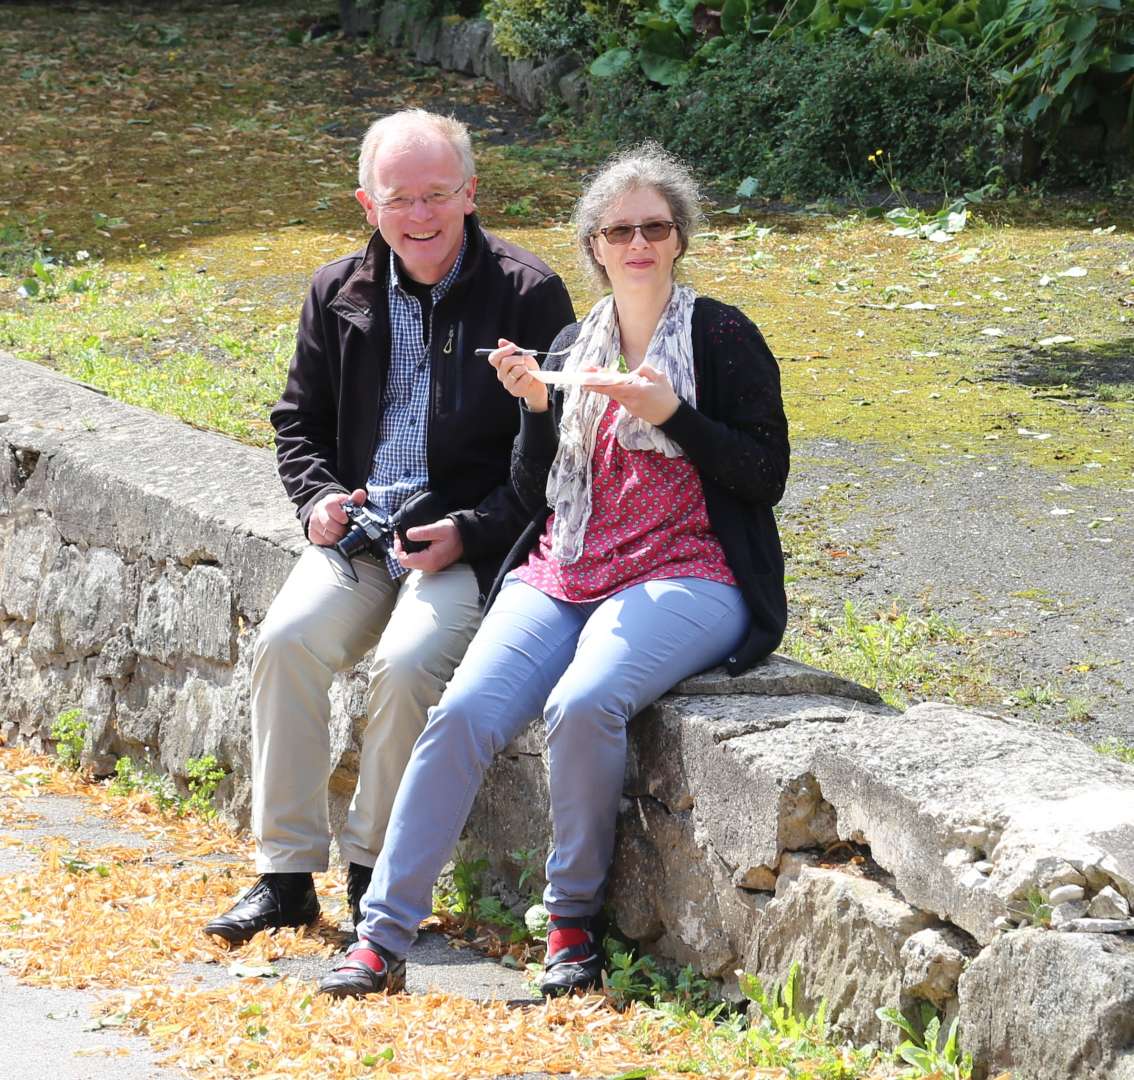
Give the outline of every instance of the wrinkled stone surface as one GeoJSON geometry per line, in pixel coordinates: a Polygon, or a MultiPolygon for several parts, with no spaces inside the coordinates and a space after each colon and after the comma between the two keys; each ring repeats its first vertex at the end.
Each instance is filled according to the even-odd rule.
{"type": "Polygon", "coordinates": [[[841,870],[804,867],[795,881],[766,905],[754,919],[754,931],[743,958],[742,969],[759,978],[765,986],[782,982],[793,964],[800,965],[800,990],[809,1013],[825,998],[832,1030],[842,1035],[893,1046],[896,1030],[879,1022],[874,1011],[881,1005],[898,1005],[903,991],[902,950],[913,935],[928,928],[937,920],[905,903],[887,882],[870,880],[841,870]]]}
{"type": "Polygon", "coordinates": [[[911,935],[901,947],[902,989],[904,994],[915,999],[926,1001],[942,1012],[947,1012],[955,1003],[960,976],[969,958],[977,952],[976,943],[967,935],[949,926],[934,926],[920,930],[911,935]]]}
{"type": "Polygon", "coordinates": [[[1001,935],[971,962],[959,982],[960,1024],[966,1047],[980,1063],[977,1080],[1010,1070],[1014,1080],[1134,1080],[1134,941],[1125,938],[1022,930],[1001,935]]]}
{"type": "Polygon", "coordinates": [[[0,575],[0,616],[34,622],[37,615],[37,603],[44,576],[53,564],[60,549],[58,533],[49,520],[42,518],[32,518],[18,528],[10,521],[3,534],[3,569],[0,575]]]}
{"type": "Polygon", "coordinates": [[[1130,906],[1127,900],[1112,887],[1106,886],[1097,893],[1090,903],[1088,913],[1092,918],[1101,919],[1124,919],[1130,915],[1130,906]]]}
{"type": "Polygon", "coordinates": [[[1053,867],[1069,865],[1101,887],[1108,883],[1129,899],[1134,871],[1134,773],[1119,763],[1108,762],[1073,738],[1039,730],[1021,721],[980,715],[944,705],[926,704],[912,708],[897,723],[854,717],[815,756],[812,769],[825,797],[836,809],[840,838],[865,840],[876,860],[894,874],[899,890],[912,903],[960,926],[984,944],[991,940],[995,918],[1012,913],[1053,867]],[[986,876],[969,865],[950,862],[950,851],[967,851],[973,863],[986,859],[994,865],[986,876]],[[965,846],[975,827],[987,837],[979,847],[965,846]]]}

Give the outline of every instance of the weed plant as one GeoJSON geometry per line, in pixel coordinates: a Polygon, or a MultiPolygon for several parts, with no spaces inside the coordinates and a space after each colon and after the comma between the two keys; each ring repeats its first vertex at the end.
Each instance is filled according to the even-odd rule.
{"type": "Polygon", "coordinates": [[[940,648],[968,646],[967,638],[959,629],[936,613],[918,614],[912,608],[902,609],[896,604],[872,616],[866,615],[849,600],[845,601],[841,618],[835,618],[820,609],[810,608],[801,629],[792,632],[785,641],[783,652],[795,659],[839,674],[876,690],[887,703],[903,710],[915,699],[933,697],[975,703],[988,695],[986,675],[979,663],[971,659],[963,665],[950,664],[940,656],[940,648]]]}
{"type": "Polygon", "coordinates": [[[1113,738],[1103,741],[1095,746],[1096,752],[1128,764],[1134,764],[1134,745],[1129,744],[1113,738]]]}
{"type": "Polygon", "coordinates": [[[188,796],[181,796],[172,777],[138,765],[126,756],[117,759],[114,775],[110,782],[110,792],[124,797],[139,791],[148,793],[160,811],[178,816],[194,815],[207,820],[214,818],[217,812],[214,801],[217,786],[226,774],[211,754],[198,758],[190,759],[186,764],[189,792],[188,796]]]}
{"type": "Polygon", "coordinates": [[[917,1077],[938,1077],[942,1080],[964,1080],[971,1076],[973,1064],[971,1055],[961,1051],[958,1040],[958,1022],[955,1018],[946,1033],[941,1031],[941,1019],[930,1005],[923,1003],[920,1016],[921,1024],[916,1026],[896,1008],[880,1008],[875,1012],[879,1018],[900,1028],[906,1036],[896,1049],[898,1056],[917,1070],[913,1075],[917,1077]]]}
{"type": "Polygon", "coordinates": [[[56,756],[62,766],[71,770],[77,770],[80,766],[88,724],[82,717],[81,709],[76,708],[59,713],[50,730],[50,736],[56,743],[56,756]]]}

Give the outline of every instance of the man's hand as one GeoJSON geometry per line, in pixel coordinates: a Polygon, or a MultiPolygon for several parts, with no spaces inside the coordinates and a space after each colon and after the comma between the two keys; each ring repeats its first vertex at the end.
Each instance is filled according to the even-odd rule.
{"type": "Polygon", "coordinates": [[[672,388],[665,374],[644,363],[632,371],[635,378],[626,382],[607,384],[600,383],[584,384],[586,389],[602,394],[617,401],[632,415],[656,426],[671,418],[680,406],[680,399],[672,388]]]}
{"type": "Polygon", "coordinates": [[[309,518],[307,533],[310,542],[318,546],[332,546],[344,537],[348,530],[349,520],[342,507],[344,502],[349,501],[361,506],[366,500],[366,492],[362,489],[355,489],[347,500],[341,492],[329,494],[319,501],[309,518]]]}
{"type": "Polygon", "coordinates": [[[457,561],[463,553],[463,544],[457,525],[448,517],[429,524],[410,528],[405,532],[409,540],[429,543],[429,547],[419,551],[407,553],[402,546],[400,538],[396,537],[393,550],[396,558],[407,569],[428,572],[437,572],[457,561]]]}

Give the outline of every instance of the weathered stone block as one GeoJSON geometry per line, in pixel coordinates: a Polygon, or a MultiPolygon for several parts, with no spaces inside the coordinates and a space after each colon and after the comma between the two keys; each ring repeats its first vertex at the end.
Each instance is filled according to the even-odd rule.
{"type": "Polygon", "coordinates": [[[137,651],[170,665],[178,658],[198,657],[226,664],[231,663],[233,626],[232,593],[227,577],[216,567],[197,566],[185,574],[175,569],[167,569],[143,590],[139,604],[135,640],[137,651]]]}
{"type": "Polygon", "coordinates": [[[37,603],[39,591],[45,575],[54,562],[62,546],[58,532],[47,518],[36,517],[16,528],[5,540],[5,555],[0,582],[0,616],[34,622],[37,617],[37,603]]]}
{"type": "Polygon", "coordinates": [[[978,1061],[977,1080],[1008,1070],[1016,1080],[1134,1080],[1134,942],[1130,938],[1056,933],[1037,928],[1002,934],[970,963],[959,982],[960,1023],[964,1044],[978,1061]]]}
{"type": "MultiPolygon", "coordinates": [[[[757,879],[760,867],[774,871],[784,850],[826,845],[837,838],[834,815],[810,772],[815,751],[837,739],[849,717],[878,708],[837,698],[782,693],[790,679],[787,666],[780,666],[781,692],[772,697],[720,696],[666,698],[632,722],[630,732],[632,772],[626,791],[648,795],[676,811],[691,810],[716,857],[732,868],[735,884],[757,879]]],[[[800,685],[811,685],[804,668],[800,685]]]]}
{"type": "Polygon", "coordinates": [[[227,664],[232,663],[233,609],[231,586],[226,575],[216,567],[196,566],[184,577],[183,628],[186,654],[227,664]]]}
{"type": "Polygon", "coordinates": [[[175,687],[167,682],[168,671],[146,657],[140,657],[135,672],[124,690],[116,696],[116,726],[119,737],[126,743],[151,748],[158,747],[162,719],[174,709],[176,693],[175,687]]]}
{"type": "Polygon", "coordinates": [[[491,24],[485,19],[467,19],[453,27],[452,69],[471,75],[483,74],[483,54],[488,47],[491,37],[491,24]]]}
{"type": "Polygon", "coordinates": [[[415,59],[420,63],[430,65],[438,63],[441,31],[441,24],[439,20],[431,19],[427,21],[411,21],[407,27],[407,43],[411,48],[415,59]]]}
{"type": "Polygon", "coordinates": [[[404,5],[393,3],[384,3],[379,11],[376,29],[377,35],[382,42],[392,48],[400,47],[405,40],[407,10],[404,5]]]}
{"type": "MultiPolygon", "coordinates": [[[[875,691],[838,676],[774,653],[739,676],[732,676],[721,666],[683,680],[674,687],[672,693],[680,696],[756,694],[761,696],[806,695],[833,697],[875,705],[882,705],[881,699],[875,691]]],[[[896,710],[885,709],[892,714],[896,710]]]]}
{"type": "Polygon", "coordinates": [[[963,928],[984,944],[992,940],[995,918],[1010,914],[1054,867],[1070,865],[1099,888],[1109,883],[1128,899],[1134,895],[1134,774],[1125,765],[1104,761],[1092,750],[1072,738],[1038,730],[1022,722],[976,714],[945,705],[925,704],[888,723],[867,716],[845,723],[838,738],[815,753],[814,772],[824,796],[836,808],[840,837],[868,842],[875,860],[893,873],[902,894],[911,903],[963,928]],[[991,862],[992,870],[984,875],[973,863],[991,862]]]}
{"type": "Polygon", "coordinates": [[[743,960],[743,970],[758,977],[765,985],[784,982],[793,963],[800,967],[800,986],[807,1011],[814,1011],[823,999],[827,1000],[829,1022],[836,1033],[885,1045],[895,1044],[897,1029],[885,1029],[874,1013],[882,1005],[898,1006],[903,992],[901,951],[912,936],[936,923],[935,918],[906,904],[887,880],[873,880],[842,870],[804,867],[796,879],[761,910],[743,960]]]}
{"type": "Polygon", "coordinates": [[[703,839],[697,835],[690,813],[670,813],[653,799],[625,800],[620,815],[616,851],[608,897],[620,928],[631,937],[650,942],[650,951],[682,964],[690,963],[711,976],[732,977],[744,941],[750,936],[754,915],[770,897],[747,893],[732,886],[730,869],[706,851],[703,839]]]}
{"type": "Polygon", "coordinates": [[[971,937],[951,927],[943,925],[926,928],[911,935],[901,947],[902,987],[904,996],[930,1003],[951,1021],[950,1013],[955,1012],[959,978],[969,960],[979,949],[971,937]]]}
{"type": "Polygon", "coordinates": [[[99,654],[95,670],[95,676],[100,679],[121,680],[128,678],[133,671],[137,660],[137,653],[133,646],[133,641],[129,626],[124,625],[118,627],[115,631],[105,642],[99,654]]]}
{"type": "Polygon", "coordinates": [[[52,652],[68,660],[97,654],[118,628],[131,622],[135,611],[137,591],[133,575],[123,560],[114,552],[97,548],[83,552],[70,544],[59,550],[54,564],[42,583],[37,600],[38,616],[34,633],[33,648],[40,662],[47,663],[52,652]]]}

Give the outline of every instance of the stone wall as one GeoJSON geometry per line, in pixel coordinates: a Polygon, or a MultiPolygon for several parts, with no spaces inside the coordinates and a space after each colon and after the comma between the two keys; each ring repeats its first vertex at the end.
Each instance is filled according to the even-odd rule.
{"type": "Polygon", "coordinates": [[[353,35],[370,33],[389,48],[403,49],[418,62],[490,79],[504,92],[535,112],[542,112],[554,101],[560,101],[578,115],[583,110],[586,94],[586,79],[577,56],[560,56],[544,62],[506,57],[494,46],[491,23],[481,18],[427,18],[414,13],[410,5],[398,0],[384,0],[376,14],[372,7],[347,0],[340,0],[340,14],[344,32],[353,35]]]}
{"type": "MultiPolygon", "coordinates": [[[[930,1002],[949,1019],[958,1016],[981,1078],[1011,1068],[1015,1080],[1134,1080],[1134,768],[1107,760],[1070,738],[1006,719],[928,703],[899,716],[860,686],[777,657],[735,680],[711,672],[686,681],[634,721],[609,900],[621,929],[661,957],[692,964],[734,990],[737,968],[777,982],[798,961],[808,1004],[826,998],[833,1028],[851,1039],[892,1043],[896,1031],[880,1027],[875,1007],[930,1002]]],[[[258,623],[305,542],[276,477],[272,455],[122,404],[48,370],[0,355],[0,730],[7,741],[48,749],[51,723],[62,710],[79,705],[89,724],[85,760],[105,772],[125,753],[182,779],[188,759],[212,752],[229,773],[219,795],[227,814],[243,822],[249,809],[247,669],[258,623]]],[[[541,727],[535,725],[493,765],[466,832],[466,843],[488,855],[501,880],[516,882],[508,851],[545,850],[548,842],[546,759],[541,727]]],[[[364,697],[362,668],[335,681],[329,797],[339,819],[354,782],[364,697]]]]}

